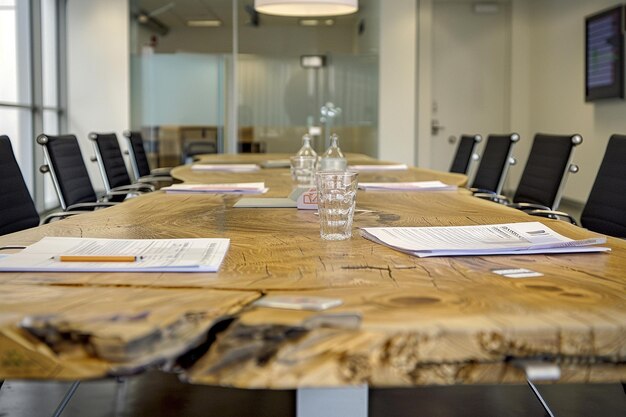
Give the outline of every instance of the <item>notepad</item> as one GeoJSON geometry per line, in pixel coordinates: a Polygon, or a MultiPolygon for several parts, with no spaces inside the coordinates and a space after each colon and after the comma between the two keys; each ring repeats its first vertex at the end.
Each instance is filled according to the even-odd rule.
{"type": "Polygon", "coordinates": [[[212,171],[235,172],[254,172],[260,170],[260,166],[255,164],[195,164],[191,166],[192,171],[212,171]]]}
{"type": "Polygon", "coordinates": [[[407,164],[389,164],[387,165],[349,165],[348,168],[349,170],[360,171],[390,171],[407,170],[408,168],[407,164]]]}
{"type": "Polygon", "coordinates": [[[9,255],[0,259],[0,271],[64,272],[217,272],[229,247],[230,240],[225,238],[158,239],[107,239],[60,237],[46,237],[18,253],[9,255]],[[61,262],[54,258],[62,255],[87,255],[96,256],[131,255],[141,259],[133,262],[61,262]]]}
{"type": "Polygon", "coordinates": [[[226,194],[230,193],[243,194],[262,194],[268,191],[268,188],[266,188],[264,182],[260,182],[256,183],[243,183],[221,184],[174,184],[170,186],[162,188],[166,193],[171,194],[226,194]]]}
{"type": "Polygon", "coordinates": [[[390,182],[360,183],[358,185],[359,189],[370,191],[447,191],[456,190],[458,186],[446,184],[440,181],[421,181],[419,182],[390,182]]]}
{"type": "Polygon", "coordinates": [[[559,234],[540,222],[523,222],[517,223],[464,226],[436,227],[385,227],[365,228],[361,229],[363,237],[373,241],[409,254],[420,257],[477,255],[530,254],[588,252],[605,252],[611,249],[594,245],[606,243],[606,237],[600,236],[582,240],[573,240],[559,234]]]}

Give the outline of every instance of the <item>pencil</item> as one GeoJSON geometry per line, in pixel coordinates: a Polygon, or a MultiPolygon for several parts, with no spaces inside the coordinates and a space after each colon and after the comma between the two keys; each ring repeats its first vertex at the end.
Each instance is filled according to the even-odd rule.
{"type": "Polygon", "coordinates": [[[53,257],[53,259],[62,262],[134,262],[141,259],[142,257],[133,256],[115,255],[62,255],[53,257]]]}

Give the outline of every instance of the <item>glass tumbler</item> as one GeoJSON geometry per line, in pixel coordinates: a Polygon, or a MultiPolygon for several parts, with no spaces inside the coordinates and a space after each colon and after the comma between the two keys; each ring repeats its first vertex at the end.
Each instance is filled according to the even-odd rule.
{"type": "Polygon", "coordinates": [[[292,156],[290,160],[291,173],[293,181],[300,187],[310,187],[314,185],[314,178],[317,160],[317,156],[292,156]]]}
{"type": "Polygon", "coordinates": [[[320,224],[320,234],[322,239],[327,240],[345,240],[350,238],[352,233],[352,227],[358,182],[357,181],[358,173],[349,171],[325,171],[323,172],[317,172],[315,176],[318,196],[318,208],[320,224]]]}

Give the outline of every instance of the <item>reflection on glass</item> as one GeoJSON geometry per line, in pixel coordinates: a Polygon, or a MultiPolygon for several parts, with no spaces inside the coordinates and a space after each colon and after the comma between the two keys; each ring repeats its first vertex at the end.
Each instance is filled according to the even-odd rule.
{"type": "Polygon", "coordinates": [[[33,174],[32,145],[33,141],[32,128],[32,115],[29,109],[18,108],[0,107],[0,134],[7,135],[10,139],[16,159],[21,169],[26,183],[32,194],[33,188],[33,174]]]}

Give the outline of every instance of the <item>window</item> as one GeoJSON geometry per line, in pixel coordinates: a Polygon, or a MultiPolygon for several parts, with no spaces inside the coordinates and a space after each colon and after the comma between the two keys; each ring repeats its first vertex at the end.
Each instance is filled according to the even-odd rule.
{"type": "Polygon", "coordinates": [[[37,172],[43,161],[41,151],[35,144],[35,136],[42,132],[57,134],[62,124],[62,91],[59,80],[61,72],[59,55],[62,49],[59,42],[62,26],[60,16],[64,16],[65,0],[0,0],[0,134],[7,134],[10,138],[19,164],[27,184],[37,203],[37,207],[41,211],[59,205],[52,191],[52,184],[37,172]]]}

